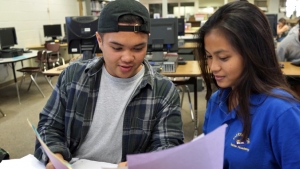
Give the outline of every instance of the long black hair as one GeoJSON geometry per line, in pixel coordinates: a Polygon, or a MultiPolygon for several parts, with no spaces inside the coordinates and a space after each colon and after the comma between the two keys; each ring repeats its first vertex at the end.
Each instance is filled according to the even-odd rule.
{"type": "MultiPolygon", "coordinates": [[[[246,1],[237,1],[226,4],[217,10],[198,31],[198,60],[201,68],[202,74],[206,84],[207,89],[206,98],[208,100],[212,93],[212,83],[218,86],[216,82],[212,77],[207,64],[204,39],[205,35],[209,33],[211,30],[216,29],[223,33],[224,36],[235,50],[243,57],[243,66],[242,74],[235,87],[231,92],[231,96],[238,98],[239,108],[237,111],[237,116],[243,124],[243,140],[249,136],[251,128],[250,107],[250,95],[254,93],[262,93],[282,98],[284,97],[272,94],[271,90],[275,88],[282,89],[292,94],[296,99],[291,99],[296,101],[299,97],[290,89],[281,70],[276,56],[274,42],[269,23],[263,12],[256,6],[246,1]]],[[[232,106],[233,104],[232,100],[228,100],[228,104],[232,106]]]]}

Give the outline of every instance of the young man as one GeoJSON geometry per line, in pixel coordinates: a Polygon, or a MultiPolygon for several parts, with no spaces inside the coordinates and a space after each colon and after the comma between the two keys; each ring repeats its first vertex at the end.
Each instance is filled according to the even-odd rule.
{"type": "MultiPolygon", "coordinates": [[[[278,61],[283,61],[296,62],[300,61],[300,20],[299,20],[297,25],[293,27],[287,36],[281,41],[276,50],[277,54],[278,61]]],[[[296,77],[291,77],[287,76],[287,80],[293,90],[300,96],[300,78],[296,77]]]]}
{"type": "MultiPolygon", "coordinates": [[[[300,59],[300,32],[299,25],[293,27],[290,33],[281,41],[276,50],[277,52],[277,57],[279,61],[292,61],[300,59]],[[298,31],[295,30],[297,30],[297,26],[298,27],[298,31]]],[[[299,23],[300,25],[300,22],[299,23]]]]}
{"type": "MultiPolygon", "coordinates": [[[[96,34],[99,46],[103,53],[103,57],[93,59],[88,64],[80,62],[70,66],[63,71],[59,78],[56,86],[46,105],[40,114],[40,120],[38,126],[38,131],[45,142],[57,156],[67,161],[74,157],[112,163],[118,163],[126,161],[126,155],[161,150],[183,144],[183,137],[179,95],[173,83],[155,71],[144,58],[146,54],[148,37],[150,32],[150,20],[148,11],[142,4],[134,0],[117,0],[108,3],[101,13],[99,20],[98,30],[96,34]]],[[[37,141],[34,156],[40,160],[46,163],[48,168],[53,168],[52,164],[44,153],[39,143],[37,141]]]]}

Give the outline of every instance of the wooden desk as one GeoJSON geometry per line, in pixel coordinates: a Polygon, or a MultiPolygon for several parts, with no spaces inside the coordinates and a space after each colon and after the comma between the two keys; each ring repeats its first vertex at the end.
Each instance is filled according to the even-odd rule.
{"type": "Polygon", "coordinates": [[[198,44],[195,42],[185,42],[183,45],[179,46],[178,45],[178,50],[179,56],[183,58],[185,60],[196,60],[196,59],[198,56],[197,48],[198,44]]]}
{"type": "Polygon", "coordinates": [[[161,74],[162,74],[169,77],[200,77],[201,75],[201,73],[198,61],[186,61],[186,64],[184,65],[178,65],[177,69],[176,67],[176,72],[161,72],[161,74]]]}
{"type": "Polygon", "coordinates": [[[201,73],[198,61],[186,61],[186,64],[184,65],[178,65],[177,69],[176,67],[176,72],[162,72],[160,73],[168,77],[189,77],[189,80],[183,81],[178,81],[175,83],[184,85],[189,84],[193,84],[194,86],[194,106],[196,111],[197,109],[197,77],[201,77],[201,73]]]}
{"type": "MultiPolygon", "coordinates": [[[[38,50],[45,49],[45,46],[43,45],[38,45],[36,46],[30,46],[26,48],[31,49],[38,50]]],[[[67,47],[68,46],[67,43],[62,43],[64,44],[60,44],[60,47],[67,47]]]]}
{"type": "Polygon", "coordinates": [[[49,76],[59,76],[64,69],[65,68],[69,66],[69,63],[67,63],[67,64],[52,68],[52,69],[47,70],[43,72],[44,75],[49,76]]]}
{"type": "Polygon", "coordinates": [[[197,43],[195,42],[185,42],[184,45],[180,46],[177,47],[180,49],[196,49],[197,47],[197,43]]]}
{"type": "MultiPolygon", "coordinates": [[[[201,75],[201,73],[198,61],[186,61],[186,64],[184,65],[178,65],[177,69],[176,67],[176,72],[162,72],[160,73],[168,77],[200,77],[201,75]]],[[[51,76],[59,76],[64,68],[68,67],[69,65],[70,64],[66,64],[48,70],[43,72],[44,75],[51,76]]],[[[300,70],[300,67],[299,68],[300,70]]]]}
{"type": "MultiPolygon", "coordinates": [[[[197,104],[198,100],[197,99],[197,77],[200,77],[201,75],[201,71],[199,66],[198,61],[185,61],[188,62],[184,65],[178,65],[178,66],[175,73],[166,72],[162,72],[160,73],[168,77],[189,77],[189,79],[184,81],[176,81],[176,84],[180,85],[184,85],[191,84],[194,86],[194,99],[195,119],[195,129],[194,136],[198,136],[198,115],[197,108],[198,110],[197,104]]],[[[51,87],[53,88],[53,86],[49,80],[48,80],[47,76],[58,76],[62,72],[64,68],[68,66],[70,64],[68,64],[53,68],[44,72],[43,73],[51,87]]]]}
{"type": "Polygon", "coordinates": [[[292,65],[291,62],[279,62],[284,64],[284,66],[285,67],[281,68],[282,72],[286,77],[287,75],[288,83],[292,83],[290,85],[290,89],[293,90],[300,98],[300,87],[298,79],[300,78],[300,67],[298,66],[292,65]]]}
{"type": "Polygon", "coordinates": [[[200,28],[201,27],[192,27],[191,29],[187,29],[185,30],[185,34],[196,34],[200,28]]]}
{"type": "MultiPolygon", "coordinates": [[[[65,61],[69,60],[74,56],[72,55],[73,56],[67,55],[69,54],[64,52],[67,51],[68,44],[66,43],[62,43],[64,44],[60,44],[60,52],[59,50],[60,54],[60,58],[61,57],[65,59],[65,61]]],[[[27,47],[28,49],[39,50],[45,50],[45,46],[43,45],[39,45],[35,46],[31,46],[27,47]]],[[[47,65],[49,69],[50,65],[48,61],[47,64],[47,65]]]]}
{"type": "Polygon", "coordinates": [[[186,21],[186,23],[191,23],[191,27],[200,27],[201,25],[201,21],[197,21],[193,20],[194,21],[188,20],[190,21],[186,21]]]}
{"type": "Polygon", "coordinates": [[[298,19],[288,19],[287,21],[288,25],[289,23],[291,27],[295,26],[298,22],[298,19]]]}
{"type": "Polygon", "coordinates": [[[198,61],[186,61],[186,64],[184,65],[178,65],[177,69],[176,67],[176,72],[173,73],[169,72],[162,72],[160,73],[168,77],[189,77],[189,79],[187,80],[181,81],[177,81],[173,82],[176,83],[178,85],[183,85],[192,84],[194,88],[194,106],[195,114],[194,112],[195,118],[195,124],[194,137],[197,137],[198,135],[198,105],[197,107],[198,101],[197,97],[198,99],[197,92],[198,94],[197,85],[197,77],[201,77],[201,72],[198,61]]]}
{"type": "Polygon", "coordinates": [[[43,72],[44,75],[47,80],[47,81],[52,88],[53,90],[54,88],[54,87],[51,82],[48,78],[48,76],[59,76],[64,69],[69,66],[69,63],[67,63],[67,64],[52,68],[52,69],[47,70],[43,72]]]}
{"type": "Polygon", "coordinates": [[[292,65],[291,62],[280,62],[284,64],[284,68],[281,69],[284,75],[289,76],[300,76],[300,67],[298,66],[292,65]]]}

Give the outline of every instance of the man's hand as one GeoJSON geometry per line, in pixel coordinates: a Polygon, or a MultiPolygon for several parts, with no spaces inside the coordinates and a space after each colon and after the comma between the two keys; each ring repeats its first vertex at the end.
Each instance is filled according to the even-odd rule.
{"type": "MultiPolygon", "coordinates": [[[[49,161],[46,166],[46,169],[55,169],[55,168],[51,161],[49,159],[49,161]]],[[[64,161],[65,161],[62,155],[58,153],[56,153],[55,156],[56,156],[64,161]]]]}
{"type": "Polygon", "coordinates": [[[127,166],[127,162],[122,162],[118,164],[118,167],[123,167],[127,166]]]}

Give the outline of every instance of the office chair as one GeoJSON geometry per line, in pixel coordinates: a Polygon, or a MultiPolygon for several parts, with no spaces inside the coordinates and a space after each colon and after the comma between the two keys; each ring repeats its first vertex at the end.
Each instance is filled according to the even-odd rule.
{"type": "Polygon", "coordinates": [[[0,112],[5,118],[6,115],[0,108],[0,112]]]}
{"type": "Polygon", "coordinates": [[[10,157],[9,153],[0,147],[0,162],[1,164],[2,160],[6,160],[10,159],[10,157]]]}
{"type": "Polygon", "coordinates": [[[25,78],[26,74],[29,74],[31,79],[30,83],[28,87],[27,91],[29,91],[32,83],[33,82],[36,86],[44,98],[45,96],[44,94],[37,83],[35,79],[36,79],[38,73],[42,73],[43,71],[42,67],[40,66],[42,65],[41,62],[44,55],[45,57],[45,52],[47,55],[47,52],[45,51],[38,51],[37,55],[37,59],[40,60],[39,66],[37,67],[24,67],[20,69],[16,70],[23,73],[22,79],[20,83],[20,87],[19,87],[21,90],[21,86],[25,78]],[[32,75],[35,74],[34,76],[32,75]]]}
{"type": "Polygon", "coordinates": [[[53,51],[50,54],[50,55],[49,59],[56,60],[56,64],[59,65],[60,65],[60,60],[61,60],[63,65],[65,65],[65,61],[63,57],[60,56],[60,44],[58,43],[45,43],[45,49],[49,51],[53,51]]]}
{"type": "Polygon", "coordinates": [[[192,121],[194,122],[194,113],[192,104],[190,95],[190,91],[188,85],[178,85],[177,82],[180,82],[185,81],[190,79],[187,77],[177,77],[173,78],[169,78],[175,85],[176,87],[180,89],[182,93],[181,100],[181,108],[183,104],[183,102],[185,91],[188,95],[188,98],[190,110],[191,116],[192,121]]]}

